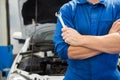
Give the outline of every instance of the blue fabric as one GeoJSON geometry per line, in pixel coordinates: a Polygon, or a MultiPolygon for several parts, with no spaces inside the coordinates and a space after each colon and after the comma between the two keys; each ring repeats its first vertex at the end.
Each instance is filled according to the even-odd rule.
{"type": "MultiPolygon", "coordinates": [[[[12,64],[13,60],[13,54],[12,49],[13,51],[13,46],[11,45],[7,46],[0,46],[0,71],[2,71],[6,68],[10,68],[12,64]]],[[[5,75],[7,76],[8,72],[7,71],[5,75]]]]}
{"type": "MultiPolygon", "coordinates": [[[[86,1],[88,0],[72,0],[61,7],[60,12],[62,13],[62,17],[66,25],[69,27],[76,29],[80,34],[85,35],[93,35],[100,36],[108,34],[109,31],[114,21],[115,21],[120,18],[120,0],[100,0],[100,2],[95,5],[94,5],[90,3],[86,1]]],[[[67,51],[69,46],[70,45],[66,44],[62,38],[61,34],[61,30],[62,26],[59,20],[57,20],[56,30],[55,33],[53,41],[54,41],[55,45],[55,50],[60,58],[62,59],[66,59],[68,63],[68,68],[66,72],[64,80],[120,80],[120,74],[117,68],[118,56],[118,54],[115,54],[103,53],[94,57],[88,58],[89,59],[80,60],[68,59],[67,51]]],[[[98,44],[99,46],[99,43],[98,44]]]]}

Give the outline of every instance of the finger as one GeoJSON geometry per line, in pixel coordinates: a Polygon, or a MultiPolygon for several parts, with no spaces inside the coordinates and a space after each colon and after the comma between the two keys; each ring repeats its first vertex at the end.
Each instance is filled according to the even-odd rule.
{"type": "Polygon", "coordinates": [[[64,41],[69,44],[70,44],[70,43],[69,39],[65,39],[64,41]]]}
{"type": "Polygon", "coordinates": [[[114,25],[116,25],[116,23],[120,22],[120,19],[116,20],[113,24],[114,25]]]}
{"type": "Polygon", "coordinates": [[[64,40],[68,38],[69,38],[69,34],[67,32],[63,32],[65,33],[62,33],[62,37],[64,40]]]}
{"type": "Polygon", "coordinates": [[[119,21],[120,21],[119,19],[118,21],[114,22],[110,30],[110,31],[115,30],[117,29],[120,23],[119,21]]]}
{"type": "Polygon", "coordinates": [[[114,24],[110,30],[109,33],[117,32],[120,31],[120,22],[116,22],[118,23],[114,23],[114,24]]]}
{"type": "Polygon", "coordinates": [[[71,38],[69,34],[66,35],[62,37],[64,40],[69,39],[71,38]]]}
{"type": "Polygon", "coordinates": [[[61,37],[65,40],[70,37],[66,36],[68,35],[61,37]]]}
{"type": "Polygon", "coordinates": [[[65,25],[64,28],[68,28],[69,27],[65,25]]]}
{"type": "Polygon", "coordinates": [[[65,32],[62,32],[61,36],[66,36],[64,35],[68,34],[68,31],[63,31],[65,32]]]}
{"type": "Polygon", "coordinates": [[[116,27],[117,24],[120,23],[120,19],[116,20],[113,24],[113,27],[116,27]]]}
{"type": "Polygon", "coordinates": [[[119,26],[120,22],[115,22],[113,25],[113,27],[117,28],[119,26]]]}
{"type": "Polygon", "coordinates": [[[120,19],[119,19],[114,22],[115,23],[120,22],[120,19]]]}
{"type": "Polygon", "coordinates": [[[68,27],[64,27],[63,29],[62,27],[62,32],[64,32],[70,29],[68,27]]]}
{"type": "Polygon", "coordinates": [[[118,24],[117,22],[116,29],[118,32],[120,29],[120,21],[118,24]]]}
{"type": "Polygon", "coordinates": [[[116,22],[118,21],[114,22],[111,28],[112,29],[114,29],[116,26],[118,22],[116,22]]]}

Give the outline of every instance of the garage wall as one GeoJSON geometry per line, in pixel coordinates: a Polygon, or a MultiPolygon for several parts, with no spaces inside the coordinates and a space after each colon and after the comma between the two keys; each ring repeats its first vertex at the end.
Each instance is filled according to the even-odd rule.
{"type": "Polygon", "coordinates": [[[8,45],[8,41],[7,36],[8,38],[7,33],[7,23],[6,10],[6,0],[0,0],[0,46],[7,46],[8,45]]]}

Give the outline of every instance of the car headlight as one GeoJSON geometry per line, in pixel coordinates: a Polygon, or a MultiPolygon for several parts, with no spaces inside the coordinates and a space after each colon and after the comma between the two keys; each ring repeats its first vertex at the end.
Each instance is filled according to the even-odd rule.
{"type": "Polygon", "coordinates": [[[27,79],[20,75],[16,73],[11,74],[9,75],[7,80],[27,80],[27,79]]]}

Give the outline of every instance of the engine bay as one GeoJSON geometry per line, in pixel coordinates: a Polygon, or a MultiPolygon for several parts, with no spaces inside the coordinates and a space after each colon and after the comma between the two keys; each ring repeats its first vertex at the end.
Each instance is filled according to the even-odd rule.
{"type": "Polygon", "coordinates": [[[23,57],[21,61],[18,66],[18,70],[19,69],[26,71],[30,73],[33,73],[41,75],[47,75],[51,76],[49,75],[56,76],[63,76],[65,73],[67,66],[67,62],[58,58],[54,51],[54,46],[53,42],[49,40],[50,41],[44,41],[38,42],[29,46],[31,47],[27,50],[29,51],[24,53],[25,54],[21,53],[20,55],[24,56],[23,57]]]}

